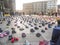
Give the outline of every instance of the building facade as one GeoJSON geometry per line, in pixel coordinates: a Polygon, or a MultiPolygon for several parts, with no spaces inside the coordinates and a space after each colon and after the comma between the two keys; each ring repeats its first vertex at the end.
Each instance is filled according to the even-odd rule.
{"type": "Polygon", "coordinates": [[[58,15],[60,15],[60,5],[56,6],[58,7],[58,11],[57,9],[58,12],[58,15]]]}
{"type": "Polygon", "coordinates": [[[42,13],[42,11],[45,15],[47,6],[47,1],[41,1],[39,2],[34,2],[33,5],[33,12],[40,13],[42,13]]]}
{"type": "Polygon", "coordinates": [[[39,1],[41,2],[37,2],[27,3],[23,5],[23,9],[25,14],[35,13],[33,12],[38,13],[44,12],[45,13],[46,13],[47,1],[39,1]]]}
{"type": "Polygon", "coordinates": [[[37,2],[27,3],[23,4],[23,10],[25,14],[34,13],[32,12],[39,13],[44,13],[45,14],[53,12],[57,12],[57,0],[46,0],[48,1],[43,1],[37,2]]]}
{"type": "Polygon", "coordinates": [[[49,14],[57,12],[57,0],[48,0],[47,7],[47,13],[51,13],[49,14]]]}
{"type": "Polygon", "coordinates": [[[29,14],[33,12],[33,4],[31,3],[27,3],[23,5],[23,11],[25,14],[29,14]]]}

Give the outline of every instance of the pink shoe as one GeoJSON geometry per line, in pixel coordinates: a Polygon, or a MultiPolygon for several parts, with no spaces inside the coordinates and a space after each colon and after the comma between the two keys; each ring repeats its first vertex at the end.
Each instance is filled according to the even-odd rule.
{"type": "Polygon", "coordinates": [[[1,32],[0,34],[0,38],[3,38],[4,36],[1,32]]]}
{"type": "Polygon", "coordinates": [[[7,36],[7,34],[5,33],[2,34],[5,36],[7,36]]]}

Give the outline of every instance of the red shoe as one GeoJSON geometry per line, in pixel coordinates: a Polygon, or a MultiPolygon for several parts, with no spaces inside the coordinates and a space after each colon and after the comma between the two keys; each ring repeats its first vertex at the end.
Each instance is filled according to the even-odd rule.
{"type": "Polygon", "coordinates": [[[15,43],[13,42],[15,41],[13,37],[11,40],[11,43],[15,43]]]}
{"type": "Polygon", "coordinates": [[[44,45],[46,44],[42,41],[40,41],[39,45],[44,45]]]}
{"type": "Polygon", "coordinates": [[[14,36],[15,41],[18,41],[19,39],[15,37],[14,36]]]}

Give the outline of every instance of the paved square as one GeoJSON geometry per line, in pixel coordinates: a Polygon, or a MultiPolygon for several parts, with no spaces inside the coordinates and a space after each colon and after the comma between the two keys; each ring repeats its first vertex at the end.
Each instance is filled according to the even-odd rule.
{"type": "Polygon", "coordinates": [[[36,16],[13,16],[15,17],[11,16],[13,17],[6,17],[1,18],[1,20],[0,22],[2,22],[2,24],[0,24],[0,28],[2,28],[3,32],[7,30],[11,32],[10,33],[9,35],[11,35],[11,33],[13,36],[14,37],[18,37],[19,39],[19,41],[14,43],[11,43],[11,41],[8,41],[8,36],[4,37],[5,38],[0,38],[0,45],[22,45],[26,42],[24,41],[27,40],[32,44],[30,45],[39,45],[39,41],[44,40],[50,41],[51,40],[52,32],[55,25],[56,27],[56,24],[52,25],[52,28],[48,28],[48,24],[45,24],[45,26],[42,26],[42,22],[45,23],[49,22],[47,21],[46,21],[42,18],[38,17],[37,19],[36,16]],[[16,34],[14,34],[12,34],[12,31],[11,27],[12,28],[15,28],[16,34]],[[25,39],[24,37],[23,39],[21,35],[23,34],[21,33],[25,33],[26,35],[25,39]],[[40,37],[36,37],[36,34],[39,33],[42,35],[40,37]],[[5,25],[8,23],[9,20],[11,22],[9,26],[5,25]],[[30,29],[34,29],[35,32],[31,33],[33,32],[30,32],[30,29]],[[44,30],[45,32],[44,33],[40,31],[44,30]],[[1,21],[4,19],[2,18],[5,18],[5,21],[1,21]],[[38,27],[38,29],[33,28],[35,27],[38,27]],[[45,28],[46,27],[49,29],[45,30],[45,28]],[[20,29],[23,28],[22,30],[20,29]],[[26,27],[27,25],[27,29],[26,27]],[[35,25],[34,26],[34,24],[35,24],[35,25]],[[42,27],[39,27],[40,26],[42,27]]]}

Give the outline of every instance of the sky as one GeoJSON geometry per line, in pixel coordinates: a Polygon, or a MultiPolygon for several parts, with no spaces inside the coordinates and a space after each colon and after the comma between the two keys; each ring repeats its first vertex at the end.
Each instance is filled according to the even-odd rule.
{"type": "MultiPolygon", "coordinates": [[[[32,2],[41,1],[46,1],[44,0],[17,0],[15,1],[16,5],[16,10],[22,10],[23,8],[23,4],[26,3],[32,2]]],[[[58,0],[57,3],[58,4],[60,4],[60,0],[58,0]]]]}

